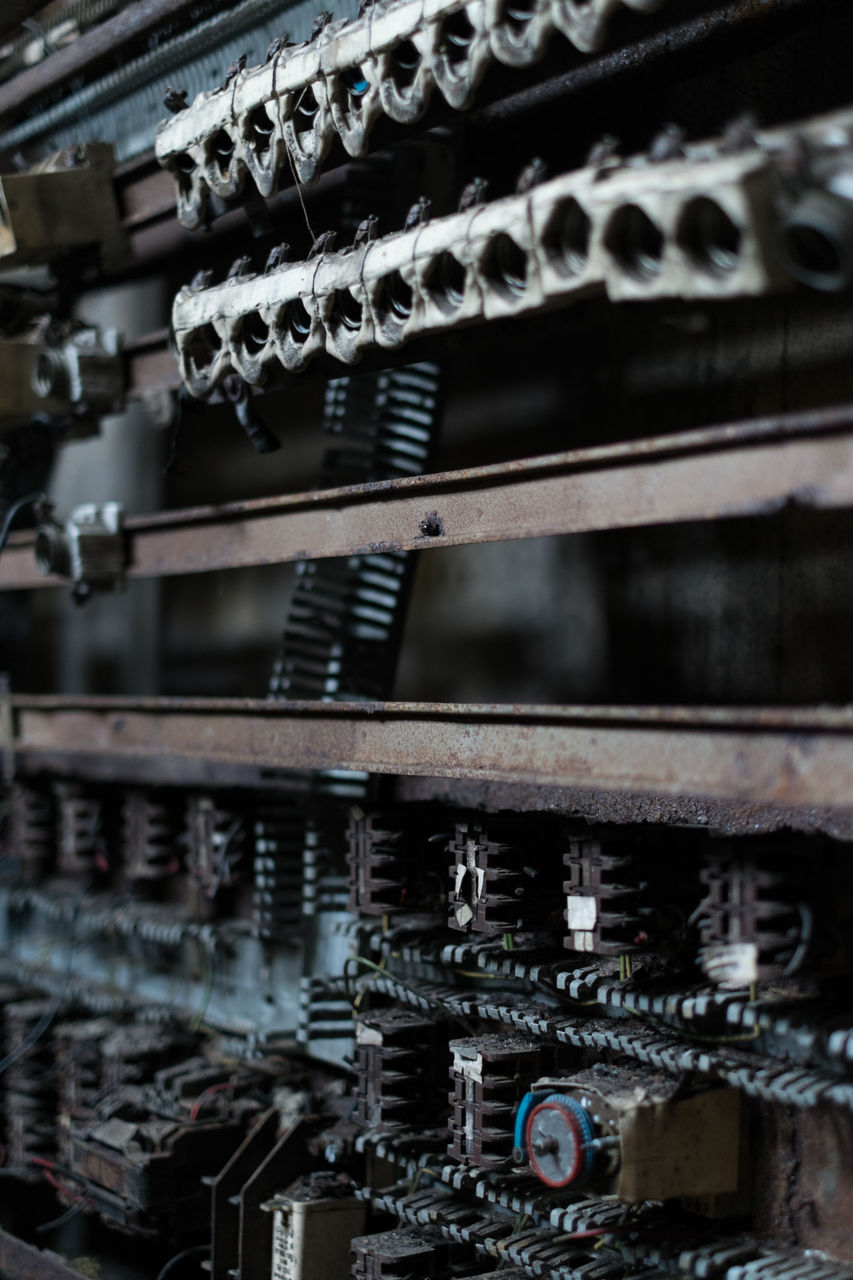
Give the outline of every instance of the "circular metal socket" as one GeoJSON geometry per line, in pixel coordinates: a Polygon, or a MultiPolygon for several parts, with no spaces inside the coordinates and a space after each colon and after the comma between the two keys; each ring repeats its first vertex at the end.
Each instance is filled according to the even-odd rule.
{"type": "Polygon", "coordinates": [[[826,292],[839,292],[849,287],[853,281],[853,200],[829,192],[816,190],[808,193],[782,217],[780,227],[783,257],[787,268],[796,279],[812,288],[826,292]]]}
{"type": "Polygon", "coordinates": [[[69,540],[63,529],[53,522],[44,522],[37,527],[35,545],[35,556],[37,567],[40,573],[46,576],[52,574],[66,577],[70,576],[71,561],[69,540]]]}
{"type": "Polygon", "coordinates": [[[68,396],[69,380],[67,363],[62,351],[52,347],[45,347],[38,355],[32,372],[31,385],[35,394],[44,399],[64,399],[68,396]]]}

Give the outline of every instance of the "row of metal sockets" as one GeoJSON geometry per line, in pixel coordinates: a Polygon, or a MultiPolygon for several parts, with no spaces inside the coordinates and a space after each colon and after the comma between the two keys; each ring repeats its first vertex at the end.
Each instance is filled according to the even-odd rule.
{"type": "MultiPolygon", "coordinates": [[[[623,1258],[655,1263],[682,1276],[687,1273],[706,1280],[722,1280],[734,1264],[754,1264],[746,1276],[764,1276],[761,1265],[803,1269],[780,1274],[813,1277],[849,1275],[821,1262],[766,1249],[748,1236],[705,1241],[694,1226],[676,1222],[664,1207],[648,1202],[631,1210],[631,1232],[641,1242],[626,1241],[622,1248],[623,1258]]],[[[540,1181],[526,1174],[485,1174],[479,1170],[453,1163],[437,1166],[431,1159],[428,1164],[443,1187],[478,1197],[535,1225],[560,1235],[613,1230],[625,1224],[625,1206],[611,1199],[597,1199],[578,1192],[569,1204],[565,1202],[571,1194],[564,1189],[546,1193],[540,1181]]],[[[410,1180],[417,1178],[426,1156],[412,1158],[411,1138],[368,1133],[359,1136],[357,1148],[373,1147],[379,1156],[404,1167],[410,1180]]]]}
{"type": "Polygon", "coordinates": [[[540,1228],[516,1230],[512,1216],[485,1215],[464,1201],[457,1201],[444,1187],[434,1187],[409,1194],[396,1188],[371,1195],[374,1205],[414,1225],[435,1225],[449,1238],[473,1244],[479,1251],[524,1267],[531,1275],[556,1280],[622,1280],[633,1271],[634,1263],[646,1263],[660,1270],[642,1270],[646,1280],[667,1275],[692,1276],[699,1280],[851,1280],[851,1269],[819,1258],[767,1249],[746,1238],[698,1242],[686,1232],[666,1236],[665,1242],[594,1249],[582,1241],[561,1242],[557,1233],[540,1228]]]}
{"type": "Polygon", "coordinates": [[[553,33],[560,32],[584,53],[600,47],[610,13],[624,5],[640,12],[658,8],[661,0],[508,0],[405,0],[391,5],[374,4],[353,22],[329,24],[308,44],[271,50],[266,63],[239,74],[221,90],[200,94],[189,107],[158,126],[156,156],[176,177],[178,218],[189,230],[203,225],[210,191],[226,202],[238,197],[249,174],[263,197],[274,195],[282,175],[308,184],[318,176],[337,137],[351,157],[365,156],[374,125],[384,115],[400,125],[412,125],[424,115],[435,90],[456,110],[467,108],[493,59],[509,67],[526,67],[540,60],[553,33]]]}
{"type": "Polygon", "coordinates": [[[391,975],[371,976],[372,988],[401,1002],[425,1011],[443,1010],[449,1014],[499,1024],[520,1033],[553,1038],[556,1042],[598,1052],[611,1051],[673,1074],[692,1072],[719,1079],[751,1096],[772,1103],[806,1109],[825,1103],[853,1111],[853,1085],[817,1070],[807,1070],[771,1061],[765,1057],[725,1047],[687,1045],[650,1027],[622,1032],[605,1025],[603,1020],[564,1015],[546,1007],[483,1000],[455,988],[420,982],[416,987],[399,985],[391,975]]]}
{"type": "MultiPolygon", "coordinates": [[[[479,970],[486,976],[546,985],[584,1005],[594,1002],[604,1008],[668,1021],[677,1020],[695,1026],[695,1034],[744,1035],[744,1042],[761,1037],[763,1049],[769,1039],[779,1043],[788,1058],[802,1063],[819,1058],[845,1064],[853,1062],[853,1027],[824,1027],[809,1011],[788,1004],[777,1014],[772,1004],[751,1002],[748,992],[723,992],[714,987],[691,987],[684,991],[643,991],[641,971],[634,979],[618,979],[615,960],[604,960],[576,968],[570,960],[554,962],[553,955],[507,951],[499,941],[451,943],[432,947],[396,941],[393,934],[374,933],[369,941],[372,948],[384,954],[396,953],[407,963],[434,963],[458,969],[479,970]]],[[[634,959],[635,969],[643,963],[634,959]]]]}
{"type": "MultiPolygon", "coordinates": [[[[444,1187],[433,1187],[412,1193],[396,1188],[372,1194],[365,1192],[377,1209],[391,1213],[413,1226],[437,1226],[446,1238],[475,1247],[479,1253],[524,1267],[531,1275],[548,1280],[623,1280],[626,1270],[625,1261],[617,1251],[607,1246],[594,1247],[593,1242],[555,1243],[554,1233],[538,1228],[515,1232],[513,1218],[495,1211],[490,1212],[454,1197],[444,1187]]],[[[649,1273],[646,1280],[655,1280],[654,1273],[649,1273]]]]}
{"type": "Polygon", "coordinates": [[[289,373],[301,372],[321,352],[349,366],[371,349],[396,349],[412,338],[490,320],[564,305],[588,294],[605,292],[613,302],[661,298],[716,299],[760,295],[785,287],[792,279],[784,264],[779,223],[780,180],[773,159],[759,147],[723,156],[710,146],[688,161],[583,169],[534,186],[529,192],[495,200],[338,252],[320,252],[304,261],[275,266],[262,274],[237,274],[218,284],[185,287],[176,295],[172,317],[182,379],[194,397],[206,397],[232,372],[258,386],[279,366],[289,373]]]}

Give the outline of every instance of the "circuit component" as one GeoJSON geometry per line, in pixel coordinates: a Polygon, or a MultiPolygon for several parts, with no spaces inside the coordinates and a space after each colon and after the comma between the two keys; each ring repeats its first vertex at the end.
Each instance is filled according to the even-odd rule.
{"type": "Polygon", "coordinates": [[[324,246],[316,258],[274,266],[258,275],[244,270],[217,284],[188,285],[176,295],[172,317],[183,383],[194,397],[206,398],[232,373],[256,386],[278,371],[298,373],[323,352],[343,364],[356,364],[371,350],[394,350],[413,338],[485,320],[537,312],[603,291],[614,302],[667,298],[704,299],[762,295],[790,284],[777,252],[779,176],[772,153],[755,145],[732,154],[709,142],[686,156],[659,163],[646,156],[614,168],[603,182],[597,165],[532,186],[531,190],[467,209],[387,236],[335,252],[324,246]]]}
{"type": "Polygon", "coordinates": [[[93,1113],[104,1089],[104,1069],[103,1044],[116,1028],[114,1018],[88,1018],[60,1023],[54,1031],[57,1087],[57,1148],[60,1162],[66,1165],[70,1163],[70,1125],[93,1113]]]}
{"type": "Polygon", "coordinates": [[[125,793],[122,808],[122,838],[125,872],[129,880],[156,882],[172,876],[179,870],[180,859],[177,841],[181,827],[179,802],[172,795],[135,789],[125,793]]]}
{"type": "Polygon", "coordinates": [[[34,1041],[28,1051],[10,1063],[3,1078],[4,1090],[3,1108],[6,1119],[6,1163],[25,1177],[38,1177],[38,1169],[32,1162],[37,1158],[52,1158],[56,1155],[57,1137],[57,1083],[54,1053],[54,1040],[49,1027],[35,1040],[36,1033],[45,1026],[54,1008],[51,1001],[43,999],[11,1000],[3,1008],[4,1042],[12,1048],[34,1041]]]}
{"type": "Polygon", "coordinates": [[[102,1068],[101,1088],[106,1096],[127,1085],[152,1084],[157,1073],[176,1061],[182,1061],[196,1048],[197,1038],[187,1027],[170,1021],[149,1024],[138,1022],[116,1026],[100,1045],[102,1068]]]}
{"type": "Polygon", "coordinates": [[[517,1109],[515,1133],[515,1158],[517,1164],[528,1163],[538,1178],[550,1187],[580,1189],[590,1186],[629,1203],[677,1198],[705,1201],[719,1213],[727,1196],[730,1212],[739,1203],[741,1126],[739,1093],[735,1090],[710,1090],[678,1099],[678,1081],[636,1067],[601,1065],[562,1078],[536,1081],[517,1109]]]}
{"type": "Polygon", "coordinates": [[[359,807],[351,810],[348,831],[349,909],[358,914],[373,916],[421,913],[435,914],[443,898],[443,878],[429,865],[437,851],[429,832],[424,830],[422,813],[402,810],[365,814],[359,807]]]}
{"type": "Polygon", "coordinates": [[[106,865],[107,831],[107,819],[104,794],[96,789],[87,788],[78,783],[60,782],[55,785],[57,816],[57,868],[61,873],[74,876],[93,873],[96,869],[104,870],[106,865]]]}
{"type": "Polygon", "coordinates": [[[350,1242],[353,1260],[352,1273],[354,1280],[435,1280],[443,1275],[450,1261],[453,1249],[450,1242],[435,1228],[411,1229],[406,1228],[355,1238],[350,1242]]]}
{"type": "Polygon", "coordinates": [[[209,1193],[202,1179],[219,1171],[242,1138],[261,1105],[246,1096],[258,1082],[258,1075],[242,1065],[224,1068],[207,1059],[197,1058],[160,1070],[150,1088],[128,1085],[99,1105],[95,1117],[70,1125],[71,1169],[84,1180],[104,1223],[140,1235],[184,1239],[204,1228],[209,1216],[209,1193]]]}
{"type": "Polygon", "coordinates": [[[553,860],[546,835],[535,851],[519,844],[519,827],[497,821],[487,826],[477,820],[456,824],[455,836],[448,849],[453,860],[449,868],[448,923],[452,929],[494,935],[530,931],[550,927],[554,904],[554,883],[553,860]]]}
{"type": "Polygon", "coordinates": [[[819,941],[814,935],[815,914],[807,884],[799,883],[794,868],[774,856],[752,856],[745,850],[724,846],[708,857],[699,874],[705,892],[697,912],[701,944],[700,957],[703,971],[723,989],[737,989],[794,975],[803,968],[810,951],[819,949],[819,941]]]}
{"type": "Polygon", "coordinates": [[[9,855],[19,862],[21,878],[25,880],[37,881],[51,868],[55,855],[55,822],[54,793],[48,784],[17,780],[12,785],[10,794],[9,855]]]}
{"type": "Polygon", "coordinates": [[[568,929],[563,945],[569,949],[603,955],[626,954],[641,948],[648,939],[648,928],[641,918],[643,883],[637,860],[629,854],[608,852],[600,839],[573,839],[563,859],[570,877],[563,885],[567,898],[566,917],[568,929]]]}
{"type": "Polygon", "coordinates": [[[74,508],[63,526],[51,517],[42,520],[37,529],[35,549],[36,564],[43,575],[55,574],[69,579],[72,586],[72,595],[77,603],[83,603],[93,591],[108,592],[121,591],[124,587],[127,556],[122,526],[123,509],[120,503],[110,502],[101,504],[87,503],[74,508]]]}
{"type": "Polygon", "coordinates": [[[272,1280],[303,1280],[309,1273],[313,1280],[336,1280],[348,1271],[351,1251],[350,1241],[364,1229],[366,1218],[366,1202],[355,1197],[352,1181],[345,1175],[327,1172],[300,1179],[262,1206],[273,1214],[273,1253],[272,1280]]]}
{"type": "Polygon", "coordinates": [[[443,1120],[447,1113],[446,1096],[442,1084],[448,1050],[448,1031],[445,1023],[407,1010],[391,1009],[359,1018],[356,1027],[356,1052],[357,1098],[355,1119],[370,1130],[392,1129],[403,1126],[410,1128],[435,1125],[443,1120]]]}
{"type": "Polygon", "coordinates": [[[221,797],[208,794],[195,794],[187,798],[186,825],[187,842],[186,865],[190,877],[197,882],[205,898],[212,901],[223,891],[234,888],[245,875],[251,822],[246,814],[240,811],[236,802],[229,803],[221,797]]]}
{"type": "Polygon", "coordinates": [[[509,1169],[513,1163],[515,1111],[531,1080],[547,1065],[550,1051],[545,1044],[516,1036],[490,1033],[483,1036],[450,1041],[452,1060],[450,1076],[453,1087],[450,1097],[451,1110],[449,1154],[458,1160],[486,1169],[509,1169]]]}

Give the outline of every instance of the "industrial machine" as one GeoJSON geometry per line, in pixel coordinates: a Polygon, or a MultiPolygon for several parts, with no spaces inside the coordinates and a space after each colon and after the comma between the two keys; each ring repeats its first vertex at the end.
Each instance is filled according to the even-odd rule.
{"type": "Polygon", "coordinates": [[[5,1280],[347,1280],[851,1280],[853,1276],[853,666],[850,656],[853,544],[853,12],[844,0],[351,0],[333,14],[293,0],[7,0],[0,25],[0,1269],[5,1280]]]}

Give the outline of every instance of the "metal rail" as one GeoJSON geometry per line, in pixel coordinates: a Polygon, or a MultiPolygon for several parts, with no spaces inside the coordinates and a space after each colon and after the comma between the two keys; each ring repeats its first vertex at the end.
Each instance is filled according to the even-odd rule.
{"type": "MultiPolygon", "coordinates": [[[[772,513],[787,502],[821,509],[853,506],[853,404],[830,409],[792,414],[459,471],[134,517],[126,522],[130,578],[158,577],[307,559],[447,546],[772,513]]],[[[0,559],[0,590],[62,584],[63,578],[41,576],[34,561],[34,533],[15,534],[0,559]]],[[[133,359],[159,361],[158,349],[142,346],[133,359]]]]}
{"type": "Polygon", "coordinates": [[[179,15],[192,7],[194,0],[139,0],[134,4],[104,21],[63,49],[56,52],[43,62],[21,73],[0,88],[0,119],[26,107],[30,99],[41,96],[76,76],[89,71],[101,61],[116,54],[125,45],[148,35],[165,22],[172,21],[179,15]]]}
{"type": "Polygon", "coordinates": [[[0,699],[0,750],[24,757],[23,768],[40,759],[84,761],[109,752],[116,762],[157,760],[163,772],[184,759],[271,769],[334,769],[587,787],[599,791],[677,794],[689,789],[699,795],[803,806],[849,806],[853,758],[853,708],[705,708],[534,706],[481,704],[272,702],[257,700],[32,696],[0,699]]]}

